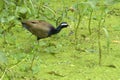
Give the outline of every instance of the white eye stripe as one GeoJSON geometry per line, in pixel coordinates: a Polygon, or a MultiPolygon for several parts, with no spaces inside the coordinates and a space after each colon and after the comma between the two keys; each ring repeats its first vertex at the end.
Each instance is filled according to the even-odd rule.
{"type": "Polygon", "coordinates": [[[67,25],[69,24],[63,23],[60,25],[67,25]]]}

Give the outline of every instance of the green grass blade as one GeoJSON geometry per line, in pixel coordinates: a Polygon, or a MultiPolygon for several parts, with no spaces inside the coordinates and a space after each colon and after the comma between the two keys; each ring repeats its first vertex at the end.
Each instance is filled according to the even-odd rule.
{"type": "Polygon", "coordinates": [[[109,52],[110,43],[109,34],[106,28],[103,28],[103,29],[105,33],[107,46],[107,51],[109,54],[109,52]]]}

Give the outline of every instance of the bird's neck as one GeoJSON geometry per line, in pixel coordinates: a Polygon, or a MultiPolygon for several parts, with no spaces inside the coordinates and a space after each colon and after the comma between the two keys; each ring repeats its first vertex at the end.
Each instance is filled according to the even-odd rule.
{"type": "Polygon", "coordinates": [[[62,26],[58,26],[55,30],[54,28],[54,32],[53,30],[52,34],[56,34],[60,32],[62,28],[62,26]]]}

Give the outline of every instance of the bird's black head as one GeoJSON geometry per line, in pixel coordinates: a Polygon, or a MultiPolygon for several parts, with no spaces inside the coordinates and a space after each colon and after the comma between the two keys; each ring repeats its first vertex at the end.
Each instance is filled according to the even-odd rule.
{"type": "Polygon", "coordinates": [[[62,28],[64,28],[70,25],[67,24],[67,22],[62,22],[59,26],[62,28]]]}

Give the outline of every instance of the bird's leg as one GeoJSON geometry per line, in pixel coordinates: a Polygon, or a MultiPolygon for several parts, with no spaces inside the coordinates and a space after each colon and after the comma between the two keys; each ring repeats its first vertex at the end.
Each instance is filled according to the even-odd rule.
{"type": "Polygon", "coordinates": [[[39,43],[40,37],[37,37],[37,42],[39,46],[39,43]]]}
{"type": "Polygon", "coordinates": [[[39,45],[39,40],[37,40],[37,44],[39,45]]]}
{"type": "MultiPolygon", "coordinates": [[[[32,71],[32,69],[34,62],[35,59],[37,55],[38,54],[34,53],[33,56],[30,68],[32,71]]],[[[37,37],[37,42],[39,46],[39,41],[40,39],[41,38],[37,37]]],[[[37,50],[37,46],[33,45],[35,46],[34,48],[35,52],[37,50]]]]}
{"type": "Polygon", "coordinates": [[[37,40],[38,46],[39,44],[39,40],[37,40]]]}

